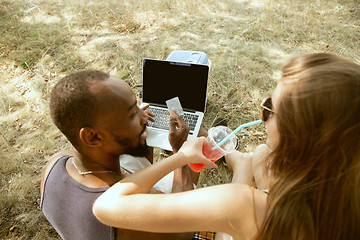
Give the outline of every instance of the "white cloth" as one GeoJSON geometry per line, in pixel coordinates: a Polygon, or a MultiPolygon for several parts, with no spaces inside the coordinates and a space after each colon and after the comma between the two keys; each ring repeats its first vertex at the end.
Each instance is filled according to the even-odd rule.
{"type": "MultiPolygon", "coordinates": [[[[133,173],[147,167],[151,165],[151,163],[144,157],[136,157],[126,154],[122,154],[124,155],[120,155],[120,165],[122,169],[130,173],[133,173]]],[[[172,190],[173,181],[174,177],[174,172],[171,172],[165,176],[156,183],[153,188],[165,193],[170,193],[172,190]]]]}

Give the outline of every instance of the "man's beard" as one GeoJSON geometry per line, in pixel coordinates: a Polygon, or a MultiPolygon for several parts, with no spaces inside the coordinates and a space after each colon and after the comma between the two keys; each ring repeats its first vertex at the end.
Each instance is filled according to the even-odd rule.
{"type": "Polygon", "coordinates": [[[148,156],[151,152],[151,147],[148,146],[145,141],[145,144],[140,144],[140,143],[134,148],[131,149],[126,153],[132,156],[139,157],[144,157],[148,156]]]}
{"type": "Polygon", "coordinates": [[[146,140],[144,144],[141,144],[141,136],[146,130],[146,125],[144,125],[143,129],[140,134],[139,137],[139,143],[136,147],[131,149],[128,152],[127,150],[127,154],[137,157],[144,157],[148,156],[151,152],[151,148],[146,144],[146,140]]]}

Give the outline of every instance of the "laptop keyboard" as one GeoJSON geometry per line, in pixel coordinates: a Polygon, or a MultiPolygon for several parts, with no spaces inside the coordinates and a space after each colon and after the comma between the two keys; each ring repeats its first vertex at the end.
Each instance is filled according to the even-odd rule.
{"type": "MultiPolygon", "coordinates": [[[[155,108],[150,106],[150,107],[145,110],[152,113],[156,116],[154,118],[155,122],[149,121],[148,122],[150,127],[154,127],[162,129],[169,130],[169,122],[168,120],[169,116],[168,111],[167,109],[155,108]]],[[[194,130],[197,122],[199,116],[195,114],[185,113],[181,116],[189,127],[191,135],[194,130]]]]}

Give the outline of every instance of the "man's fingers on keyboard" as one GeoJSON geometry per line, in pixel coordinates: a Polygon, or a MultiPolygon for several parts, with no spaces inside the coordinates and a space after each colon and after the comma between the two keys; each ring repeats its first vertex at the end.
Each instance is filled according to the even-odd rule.
{"type": "Polygon", "coordinates": [[[147,114],[152,117],[156,117],[155,116],[153,113],[146,111],[147,114]]]}
{"type": "Polygon", "coordinates": [[[153,121],[151,122],[155,122],[155,119],[151,118],[154,116],[150,116],[148,120],[153,121]]]}
{"type": "Polygon", "coordinates": [[[142,108],[143,111],[147,109],[150,105],[148,104],[143,107],[142,108]]]}

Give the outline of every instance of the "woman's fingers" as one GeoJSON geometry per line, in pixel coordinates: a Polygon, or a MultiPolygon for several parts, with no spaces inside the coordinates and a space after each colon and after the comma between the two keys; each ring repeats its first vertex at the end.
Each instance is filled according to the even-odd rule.
{"type": "Polygon", "coordinates": [[[213,168],[217,168],[217,165],[213,162],[205,157],[202,152],[202,146],[205,139],[205,137],[197,137],[199,138],[192,139],[185,142],[179,151],[185,154],[187,163],[201,163],[208,166],[213,168]]]}

